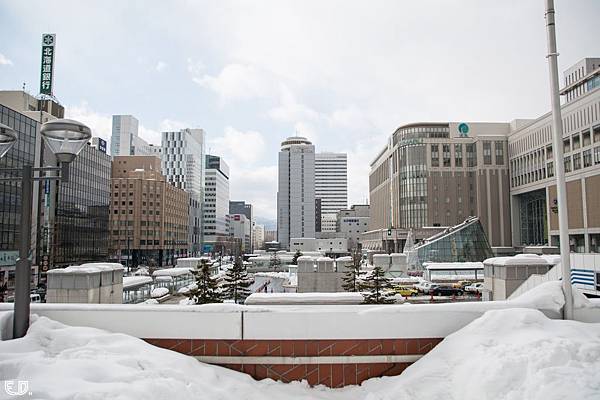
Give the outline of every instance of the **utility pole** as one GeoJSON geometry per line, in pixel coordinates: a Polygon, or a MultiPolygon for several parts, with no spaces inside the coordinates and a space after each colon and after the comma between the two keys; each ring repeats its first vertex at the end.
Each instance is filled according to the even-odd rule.
{"type": "Polygon", "coordinates": [[[548,58],[552,111],[553,148],[554,158],[554,167],[556,179],[558,211],[561,268],[562,274],[562,284],[565,300],[563,319],[573,319],[573,301],[571,279],[570,256],[570,252],[568,228],[568,212],[566,186],[563,157],[563,133],[559,92],[558,69],[557,62],[558,54],[556,46],[555,17],[554,0],[545,0],[546,9],[545,14],[547,33],[548,58]]]}

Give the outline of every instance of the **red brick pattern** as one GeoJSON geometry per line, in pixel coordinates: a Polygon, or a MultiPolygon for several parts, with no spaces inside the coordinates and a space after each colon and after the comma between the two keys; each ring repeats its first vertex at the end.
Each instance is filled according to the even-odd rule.
{"type": "MultiPolygon", "coordinates": [[[[417,339],[372,339],[350,340],[214,340],[192,339],[144,339],[150,344],[193,356],[285,356],[292,357],[315,356],[353,356],[376,355],[405,355],[426,354],[442,340],[438,338],[419,338],[417,339]]],[[[256,379],[269,378],[285,382],[306,379],[310,385],[322,384],[333,388],[356,384],[373,377],[399,375],[410,363],[350,363],[348,364],[308,364],[294,365],[226,364],[222,366],[249,374],[256,379]]]]}

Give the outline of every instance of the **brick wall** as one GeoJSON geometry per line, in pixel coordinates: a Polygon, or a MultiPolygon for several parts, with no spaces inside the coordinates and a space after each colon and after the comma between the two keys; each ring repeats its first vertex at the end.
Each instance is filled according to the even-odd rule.
{"type": "Polygon", "coordinates": [[[335,388],[361,383],[368,378],[397,375],[422,355],[427,353],[443,339],[436,338],[420,338],[418,339],[369,339],[347,340],[221,340],[175,339],[144,339],[150,344],[192,356],[200,360],[246,373],[257,379],[271,378],[283,382],[306,379],[311,386],[321,384],[335,388]]]}

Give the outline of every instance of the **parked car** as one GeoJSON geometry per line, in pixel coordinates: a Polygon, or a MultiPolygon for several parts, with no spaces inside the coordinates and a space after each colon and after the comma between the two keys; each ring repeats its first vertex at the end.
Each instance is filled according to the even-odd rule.
{"type": "Polygon", "coordinates": [[[464,290],[465,287],[473,284],[474,282],[470,280],[460,280],[452,285],[453,288],[462,289],[464,290]]]}
{"type": "Polygon", "coordinates": [[[478,282],[471,285],[466,286],[464,290],[467,292],[474,293],[481,293],[484,287],[484,285],[482,282],[478,282]]]}
{"type": "Polygon", "coordinates": [[[399,286],[395,287],[395,292],[403,296],[404,297],[409,297],[418,295],[418,290],[412,287],[408,286],[399,286]]]}
{"type": "Polygon", "coordinates": [[[431,290],[439,286],[438,284],[433,283],[426,281],[422,281],[415,285],[415,289],[416,289],[425,294],[430,294],[431,290]]]}
{"type": "Polygon", "coordinates": [[[461,289],[448,286],[439,286],[432,289],[431,290],[431,294],[435,295],[436,296],[462,296],[463,294],[463,290],[461,289]]]}

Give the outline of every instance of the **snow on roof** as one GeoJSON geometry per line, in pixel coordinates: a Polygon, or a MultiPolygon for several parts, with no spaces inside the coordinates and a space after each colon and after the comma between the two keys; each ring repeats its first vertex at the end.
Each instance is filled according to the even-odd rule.
{"type": "Polygon", "coordinates": [[[329,257],[319,257],[315,260],[318,262],[323,262],[332,261],[334,260],[329,257]]]}
{"type": "Polygon", "coordinates": [[[298,261],[314,261],[315,257],[311,256],[304,255],[297,258],[298,261]]]}
{"type": "Polygon", "coordinates": [[[280,304],[282,305],[287,304],[291,305],[298,304],[303,304],[308,305],[313,304],[360,304],[364,301],[363,297],[360,293],[354,292],[322,293],[314,292],[312,293],[254,293],[245,299],[245,304],[250,305],[280,304]]]}
{"type": "Polygon", "coordinates": [[[473,270],[483,270],[483,263],[479,262],[426,262],[423,264],[427,270],[473,270]]]}
{"type": "Polygon", "coordinates": [[[514,256],[508,257],[495,257],[484,260],[483,264],[489,264],[497,266],[518,265],[547,265],[552,264],[549,260],[544,257],[534,254],[519,254],[514,256]]]}
{"type": "Polygon", "coordinates": [[[123,277],[123,289],[125,289],[144,285],[153,282],[152,278],[148,276],[130,276],[126,277],[123,277]]]}
{"type": "Polygon", "coordinates": [[[159,298],[165,296],[169,294],[169,289],[164,287],[157,287],[159,288],[154,288],[151,293],[151,297],[154,298],[159,298]]]}
{"type": "Polygon", "coordinates": [[[52,269],[46,272],[50,274],[73,273],[97,273],[102,272],[124,270],[124,268],[121,264],[117,263],[87,263],[77,266],[71,266],[64,268],[52,269]]]}
{"type": "Polygon", "coordinates": [[[153,272],[153,276],[155,277],[162,276],[172,276],[170,277],[180,276],[184,275],[191,274],[191,269],[188,267],[176,267],[172,268],[169,268],[157,270],[153,272]]]}
{"type": "Polygon", "coordinates": [[[352,262],[353,260],[354,259],[350,256],[344,256],[336,259],[336,261],[341,262],[352,262]]]}

